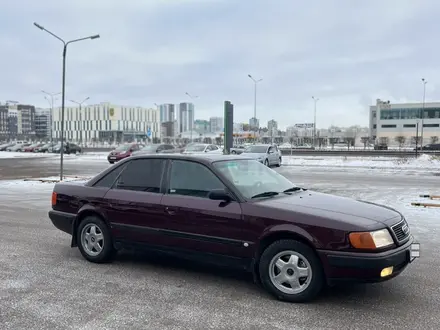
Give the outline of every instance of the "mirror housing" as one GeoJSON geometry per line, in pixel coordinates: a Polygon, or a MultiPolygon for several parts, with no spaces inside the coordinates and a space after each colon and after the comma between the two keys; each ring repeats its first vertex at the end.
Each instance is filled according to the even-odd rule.
{"type": "Polygon", "coordinates": [[[215,190],[211,190],[208,194],[208,198],[212,200],[224,201],[228,202],[232,200],[231,196],[228,194],[226,190],[222,189],[213,189],[215,190]]]}

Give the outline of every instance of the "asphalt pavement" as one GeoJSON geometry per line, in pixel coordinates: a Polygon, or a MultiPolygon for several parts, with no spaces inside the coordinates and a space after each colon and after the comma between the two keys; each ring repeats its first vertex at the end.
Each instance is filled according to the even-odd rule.
{"type": "MultiPolygon", "coordinates": [[[[325,290],[319,299],[309,304],[282,303],[274,299],[253,283],[250,275],[180,261],[170,258],[156,257],[139,253],[123,253],[112,264],[96,265],[84,260],[77,249],[71,249],[69,236],[54,228],[47,217],[52,186],[42,184],[26,187],[0,180],[0,329],[240,329],[340,329],[440,329],[439,307],[440,303],[440,278],[438,274],[440,268],[438,239],[440,225],[433,222],[423,223],[423,219],[434,218],[436,210],[426,209],[414,214],[414,231],[422,245],[422,257],[408,267],[402,275],[388,282],[371,285],[347,285],[325,290]]],[[[325,170],[287,167],[276,169],[298,184],[331,193],[384,199],[385,204],[410,190],[434,191],[440,187],[439,177],[357,173],[342,170],[330,172],[325,170]]],[[[53,176],[59,174],[59,165],[54,159],[0,159],[0,179],[53,176]]],[[[109,166],[105,159],[86,162],[69,159],[65,163],[66,174],[84,176],[94,175],[109,166]]]]}

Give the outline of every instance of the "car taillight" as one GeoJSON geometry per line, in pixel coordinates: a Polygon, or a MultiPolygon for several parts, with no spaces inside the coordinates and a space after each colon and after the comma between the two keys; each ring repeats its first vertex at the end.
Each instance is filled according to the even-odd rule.
{"type": "Polygon", "coordinates": [[[57,194],[56,192],[52,192],[52,196],[51,201],[52,206],[55,206],[57,201],[57,194]]]}

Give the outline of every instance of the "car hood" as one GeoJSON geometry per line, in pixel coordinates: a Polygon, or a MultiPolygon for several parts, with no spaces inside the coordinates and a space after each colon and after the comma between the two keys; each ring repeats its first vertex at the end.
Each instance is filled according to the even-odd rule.
{"type": "Polygon", "coordinates": [[[368,227],[378,223],[389,225],[396,223],[398,218],[400,220],[402,216],[399,212],[389,207],[369,202],[333,195],[308,190],[306,191],[301,191],[285,197],[278,197],[261,200],[258,204],[273,207],[279,210],[289,211],[337,220],[337,221],[359,225],[368,227]]]}

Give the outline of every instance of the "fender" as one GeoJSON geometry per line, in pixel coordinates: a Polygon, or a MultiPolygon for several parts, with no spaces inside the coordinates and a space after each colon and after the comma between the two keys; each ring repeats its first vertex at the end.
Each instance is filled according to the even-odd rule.
{"type": "Polygon", "coordinates": [[[72,224],[72,234],[71,247],[76,247],[77,245],[76,239],[77,240],[76,230],[78,223],[78,221],[82,218],[85,213],[91,212],[95,213],[103,219],[103,220],[109,227],[110,229],[110,224],[107,219],[105,212],[101,209],[100,208],[90,204],[84,204],[79,210],[72,224]]]}
{"type": "Polygon", "coordinates": [[[267,237],[278,234],[290,234],[288,233],[294,234],[300,236],[305,239],[308,243],[316,249],[323,247],[320,241],[305,230],[298,226],[293,224],[279,224],[281,225],[276,225],[265,229],[258,239],[258,243],[257,244],[259,248],[262,241],[266,239],[267,237]]]}

